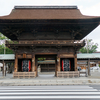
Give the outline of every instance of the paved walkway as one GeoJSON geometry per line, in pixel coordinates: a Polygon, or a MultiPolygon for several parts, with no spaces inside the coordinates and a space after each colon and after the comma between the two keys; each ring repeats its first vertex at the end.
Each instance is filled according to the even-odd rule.
{"type": "Polygon", "coordinates": [[[3,85],[10,86],[16,86],[21,85],[19,86],[28,85],[33,85],[31,86],[40,85],[73,85],[80,84],[78,85],[85,84],[83,85],[92,84],[100,84],[100,73],[99,71],[97,72],[91,72],[91,76],[87,77],[81,76],[83,77],[73,78],[60,78],[54,77],[54,73],[39,73],[39,76],[35,78],[27,79],[14,79],[12,74],[7,74],[6,77],[2,77],[2,73],[0,71],[0,85],[3,86],[3,85]]]}

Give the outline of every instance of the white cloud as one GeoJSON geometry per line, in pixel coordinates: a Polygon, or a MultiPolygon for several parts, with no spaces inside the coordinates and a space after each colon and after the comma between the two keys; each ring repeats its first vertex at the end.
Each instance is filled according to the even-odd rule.
{"type": "Polygon", "coordinates": [[[80,6],[80,9],[83,14],[88,15],[96,16],[100,16],[100,10],[99,12],[100,8],[100,0],[99,3],[96,4],[92,6],[84,8],[83,6],[80,6]]]}
{"type": "Polygon", "coordinates": [[[0,16],[7,15],[9,14],[16,4],[17,5],[28,5],[26,6],[32,5],[30,6],[39,5],[71,5],[69,4],[73,3],[74,0],[0,0],[0,16]]]}

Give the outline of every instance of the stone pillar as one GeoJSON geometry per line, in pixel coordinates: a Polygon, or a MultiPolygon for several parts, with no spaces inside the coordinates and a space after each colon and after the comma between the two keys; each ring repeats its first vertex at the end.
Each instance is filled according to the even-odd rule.
{"type": "Polygon", "coordinates": [[[32,58],[32,72],[36,71],[35,70],[35,54],[32,58]]]}
{"type": "Polygon", "coordinates": [[[74,61],[75,68],[74,69],[75,71],[79,70],[77,68],[77,54],[75,54],[74,61]]]}
{"type": "Polygon", "coordinates": [[[18,54],[16,52],[15,57],[15,61],[14,72],[18,72],[18,54]]]}

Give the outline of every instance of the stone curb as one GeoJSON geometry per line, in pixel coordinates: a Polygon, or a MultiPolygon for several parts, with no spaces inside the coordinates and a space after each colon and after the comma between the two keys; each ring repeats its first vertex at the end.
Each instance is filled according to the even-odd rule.
{"type": "Polygon", "coordinates": [[[56,85],[60,86],[65,85],[63,86],[70,85],[100,85],[100,84],[93,84],[95,83],[90,84],[90,83],[85,84],[81,84],[77,83],[79,84],[0,84],[0,86],[58,86],[56,85]]]}
{"type": "Polygon", "coordinates": [[[69,81],[56,82],[58,81],[52,82],[47,81],[49,82],[42,82],[44,81],[38,82],[0,82],[0,86],[41,86],[42,84],[42,86],[46,85],[44,86],[49,85],[96,85],[94,84],[99,85],[100,85],[100,82],[93,82],[88,80],[86,81],[79,81],[81,82],[74,81],[70,81],[68,82],[69,81]]]}

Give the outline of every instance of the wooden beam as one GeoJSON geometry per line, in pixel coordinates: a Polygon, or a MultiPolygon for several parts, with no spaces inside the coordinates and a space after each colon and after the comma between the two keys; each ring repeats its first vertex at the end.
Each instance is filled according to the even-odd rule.
{"type": "Polygon", "coordinates": [[[61,54],[59,55],[61,59],[62,58],[74,58],[74,54],[70,53],[72,54],[61,54]]]}

